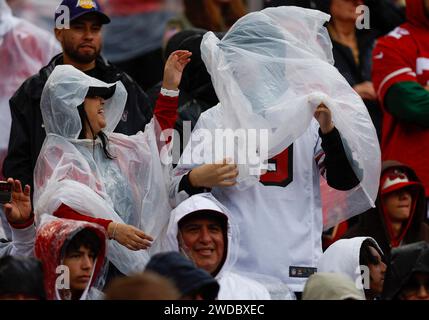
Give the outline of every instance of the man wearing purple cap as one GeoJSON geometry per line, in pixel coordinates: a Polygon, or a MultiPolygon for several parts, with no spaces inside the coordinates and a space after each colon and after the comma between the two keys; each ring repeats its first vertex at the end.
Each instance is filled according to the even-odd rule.
{"type": "MultiPolygon", "coordinates": [[[[109,18],[104,14],[98,2],[94,0],[63,0],[55,13],[55,36],[61,44],[63,52],[53,58],[48,65],[43,68],[35,75],[26,80],[10,100],[10,105],[12,117],[12,125],[8,150],[8,154],[4,162],[3,171],[5,177],[13,177],[21,181],[24,185],[28,183],[33,191],[33,171],[42,145],[46,135],[40,109],[40,100],[42,91],[47,79],[55,67],[62,64],[70,64],[89,75],[107,83],[121,81],[127,89],[128,97],[122,119],[114,131],[128,135],[132,135],[143,129],[152,117],[152,108],[147,96],[135,81],[105,60],[100,54],[102,43],[102,25],[110,22],[109,18]]],[[[163,110],[177,103],[176,92],[164,89],[176,90],[174,86],[165,85],[157,102],[163,110]]]]}

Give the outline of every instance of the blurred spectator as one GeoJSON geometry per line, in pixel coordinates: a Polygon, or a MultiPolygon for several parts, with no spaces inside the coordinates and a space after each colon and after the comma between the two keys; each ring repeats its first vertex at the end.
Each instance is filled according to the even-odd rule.
{"type": "Polygon", "coordinates": [[[13,12],[16,16],[28,21],[41,28],[49,32],[51,32],[56,25],[52,19],[53,12],[57,9],[60,0],[42,0],[44,1],[36,0],[6,0],[10,6],[13,12]]]}
{"type": "Polygon", "coordinates": [[[145,270],[155,272],[171,280],[180,291],[180,299],[185,300],[214,300],[217,298],[219,290],[219,284],[208,272],[195,266],[192,261],[186,258],[178,252],[167,252],[154,255],[148,263],[145,270]]]}
{"type": "Polygon", "coordinates": [[[424,185],[426,198],[429,197],[429,111],[429,40],[429,0],[407,0],[407,22],[396,29],[383,38],[379,39],[373,53],[373,69],[372,76],[383,111],[382,136],[381,146],[383,160],[395,159],[412,168],[424,185]]]}
{"type": "Polygon", "coordinates": [[[420,242],[412,244],[406,245],[392,250],[392,256],[391,263],[387,271],[383,294],[383,298],[389,300],[429,300],[429,244],[426,242],[420,242]]]}
{"type": "Polygon", "coordinates": [[[202,0],[198,1],[192,0],[184,0],[184,14],[169,21],[167,25],[163,41],[165,47],[169,39],[176,33],[183,30],[193,28],[198,28],[216,32],[223,32],[228,30],[236,21],[248,12],[243,0],[202,0]]]}
{"type": "Polygon", "coordinates": [[[426,213],[426,201],[423,186],[413,170],[407,166],[395,161],[384,161],[380,181],[380,189],[376,203],[376,207],[371,209],[359,216],[359,222],[346,233],[344,237],[349,238],[360,236],[368,236],[374,238],[380,246],[388,259],[391,249],[402,245],[420,241],[422,240],[429,241],[429,227],[424,221],[426,213]]]}
{"type": "Polygon", "coordinates": [[[270,296],[266,288],[257,282],[232,271],[236,256],[238,252],[237,230],[230,221],[228,211],[210,194],[206,193],[193,196],[183,202],[172,211],[167,232],[166,247],[171,250],[180,252],[194,262],[196,266],[207,271],[219,282],[220,288],[218,300],[269,300],[270,296]]]}
{"type": "MultiPolygon", "coordinates": [[[[50,74],[57,65],[69,64],[94,77],[108,83],[120,81],[124,84],[128,94],[127,101],[122,117],[115,130],[126,135],[131,135],[143,130],[152,117],[152,112],[147,96],[129,76],[108,63],[100,56],[101,42],[101,32],[102,26],[111,20],[102,12],[97,1],[91,1],[92,8],[81,7],[79,0],[63,0],[61,4],[69,6],[71,14],[71,22],[70,29],[55,29],[56,36],[63,48],[63,52],[53,58],[49,64],[41,69],[39,73],[26,80],[10,100],[10,107],[12,118],[11,138],[9,142],[8,153],[3,166],[3,173],[5,177],[13,177],[20,180],[24,184],[29,184],[33,188],[33,171],[46,134],[40,109],[41,96],[43,88],[50,74]]],[[[61,16],[60,12],[55,14],[57,19],[61,16]]]]}
{"type": "MultiPolygon", "coordinates": [[[[2,168],[4,159],[7,153],[11,123],[11,114],[9,106],[9,100],[25,79],[35,73],[43,66],[49,62],[52,57],[60,51],[60,47],[56,42],[54,37],[47,32],[32,24],[22,19],[17,18],[13,16],[9,7],[5,0],[0,0],[0,59],[1,63],[0,76],[0,126],[3,132],[0,136],[0,180],[6,180],[2,173],[2,168]]],[[[11,232],[0,207],[0,217],[1,221],[0,230],[3,225],[5,236],[11,240],[11,232]]]]}
{"type": "Polygon", "coordinates": [[[163,75],[163,66],[162,41],[167,21],[179,13],[171,10],[167,0],[106,0],[104,1],[107,14],[111,17],[111,23],[104,28],[103,40],[104,44],[103,55],[128,74],[145,90],[149,89],[161,80],[163,75]]]}
{"type": "Polygon", "coordinates": [[[146,271],[144,273],[127,277],[123,277],[115,279],[109,284],[105,291],[105,300],[179,300],[180,294],[178,290],[171,281],[162,276],[154,272],[146,271]]]}
{"type": "Polygon", "coordinates": [[[383,253],[375,240],[369,237],[358,237],[350,239],[341,239],[334,243],[322,254],[317,267],[318,272],[322,272],[337,273],[345,275],[350,278],[365,296],[367,300],[372,300],[379,297],[382,291],[386,269],[385,259],[383,253]]]}
{"type": "Polygon", "coordinates": [[[36,259],[28,257],[20,257],[6,256],[0,258],[0,300],[44,300],[45,298],[43,271],[42,265],[40,261],[36,259]]]}
{"type": "Polygon", "coordinates": [[[337,273],[330,273],[318,272],[309,277],[304,288],[302,296],[302,300],[365,300],[365,297],[362,291],[357,289],[355,282],[345,275],[337,273]]]}
{"type": "MultiPolygon", "coordinates": [[[[165,57],[168,57],[174,50],[189,50],[192,54],[191,62],[185,67],[180,85],[179,86],[180,92],[179,97],[178,118],[176,122],[175,129],[179,132],[181,139],[180,145],[182,150],[187,145],[188,140],[182,141],[182,139],[189,136],[184,135],[184,121],[190,121],[190,129],[192,130],[197,122],[201,113],[216,105],[219,101],[211,81],[211,78],[203,61],[202,62],[200,45],[204,35],[208,31],[203,29],[191,29],[181,31],[174,35],[169,41],[165,50],[165,57]]],[[[223,33],[215,33],[220,38],[225,34],[223,33]]]]}
{"type": "MultiPolygon", "coordinates": [[[[401,0],[397,1],[393,0],[362,0],[362,4],[367,6],[369,8],[370,20],[370,28],[379,35],[386,34],[395,28],[395,27],[404,22],[405,16],[402,3],[405,1],[401,0]]],[[[320,10],[329,13],[332,0],[264,0],[265,7],[273,7],[285,5],[296,6],[320,10]]],[[[356,0],[345,0],[350,3],[356,0]]],[[[361,12],[359,9],[359,15],[361,12]]]]}
{"type": "Polygon", "coordinates": [[[40,226],[38,228],[35,243],[35,254],[42,262],[45,275],[44,281],[47,298],[49,300],[84,300],[101,299],[101,294],[99,290],[104,284],[104,264],[106,252],[106,235],[103,229],[95,224],[79,221],[53,218],[45,215],[42,219],[40,226]]]}
{"type": "Polygon", "coordinates": [[[330,13],[332,17],[328,26],[328,30],[332,41],[335,66],[364,101],[376,129],[380,141],[381,134],[381,112],[378,104],[377,97],[374,87],[371,81],[371,69],[372,63],[371,56],[374,43],[378,32],[373,29],[357,28],[356,22],[360,14],[356,9],[358,6],[363,4],[363,0],[318,0],[317,5],[318,9],[330,13]]]}

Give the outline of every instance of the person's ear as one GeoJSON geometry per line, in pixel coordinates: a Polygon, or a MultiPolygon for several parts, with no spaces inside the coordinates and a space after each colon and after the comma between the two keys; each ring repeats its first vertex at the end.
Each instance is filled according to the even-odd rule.
{"type": "Polygon", "coordinates": [[[60,29],[56,28],[54,30],[55,36],[57,40],[58,41],[62,44],[63,39],[63,35],[64,29],[60,29]]]}

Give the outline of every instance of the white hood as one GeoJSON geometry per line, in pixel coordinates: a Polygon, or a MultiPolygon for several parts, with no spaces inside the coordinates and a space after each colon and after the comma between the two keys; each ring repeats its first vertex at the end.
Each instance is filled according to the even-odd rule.
{"type": "Polygon", "coordinates": [[[109,134],[113,132],[120,120],[124,110],[127,98],[127,92],[123,84],[119,81],[112,84],[108,84],[95,78],[89,76],[70,65],[61,65],[56,67],[48,79],[43,90],[41,101],[41,107],[43,119],[47,134],[54,134],[71,139],[77,139],[82,128],[80,119],[77,107],[83,103],[89,88],[90,87],[111,87],[116,85],[116,89],[114,94],[110,99],[106,100],[104,105],[105,115],[107,125],[103,132],[109,134]]]}
{"type": "Polygon", "coordinates": [[[231,221],[231,216],[228,210],[210,193],[205,193],[201,194],[198,194],[191,197],[184,201],[171,212],[170,219],[167,230],[165,246],[167,250],[179,251],[179,245],[177,237],[178,231],[178,222],[184,217],[193,212],[204,210],[209,210],[219,212],[225,215],[228,219],[227,236],[227,243],[226,258],[223,265],[215,278],[220,279],[225,272],[230,271],[236,260],[238,252],[238,229],[231,221]]]}
{"type": "Polygon", "coordinates": [[[171,212],[170,220],[167,230],[165,246],[167,250],[178,251],[179,247],[177,238],[178,230],[178,222],[184,217],[193,212],[204,210],[216,211],[224,214],[227,218],[227,240],[226,245],[227,247],[225,260],[220,270],[214,278],[220,283],[220,290],[218,296],[218,300],[270,300],[270,295],[266,287],[254,280],[245,276],[231,271],[237,258],[238,250],[239,229],[234,224],[231,220],[231,216],[228,210],[210,193],[205,193],[192,196],[183,202],[171,212]]]}
{"type": "Polygon", "coordinates": [[[367,239],[372,240],[376,245],[378,250],[382,251],[375,240],[370,237],[357,237],[349,239],[341,239],[332,244],[322,255],[318,263],[317,272],[332,273],[336,273],[343,274],[350,278],[356,284],[357,288],[363,292],[361,271],[360,266],[360,250],[363,242],[367,239]]]}

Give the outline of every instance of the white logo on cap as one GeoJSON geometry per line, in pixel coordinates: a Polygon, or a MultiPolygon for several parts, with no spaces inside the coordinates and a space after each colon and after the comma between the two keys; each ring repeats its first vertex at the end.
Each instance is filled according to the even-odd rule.
{"type": "Polygon", "coordinates": [[[409,182],[409,180],[405,174],[406,173],[395,171],[392,175],[388,175],[383,185],[382,189],[384,190],[392,186],[400,183],[404,183],[409,182]]]}

